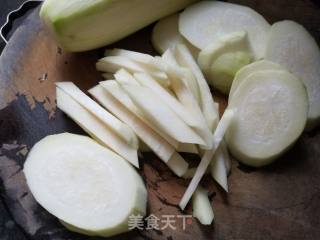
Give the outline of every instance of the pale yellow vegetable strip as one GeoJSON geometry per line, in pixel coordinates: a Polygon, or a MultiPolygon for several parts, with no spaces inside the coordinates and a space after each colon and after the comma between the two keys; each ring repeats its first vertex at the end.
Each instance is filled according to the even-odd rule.
{"type": "MultiPolygon", "coordinates": [[[[188,88],[192,93],[196,100],[200,107],[201,105],[200,92],[199,88],[198,83],[193,73],[189,68],[183,67],[179,65],[177,60],[174,54],[172,49],[167,49],[161,57],[162,62],[164,62],[160,64],[163,66],[163,69],[166,64],[173,65],[177,72],[181,73],[181,79],[184,81],[188,88]]],[[[159,59],[158,62],[160,61],[159,59]]]]}
{"type": "Polygon", "coordinates": [[[205,149],[211,149],[213,142],[211,129],[209,129],[208,125],[202,111],[201,110],[198,103],[195,98],[193,94],[187,86],[183,79],[183,75],[177,66],[177,62],[174,55],[170,49],[166,51],[166,59],[169,64],[163,63],[163,65],[167,74],[171,80],[171,85],[180,102],[187,108],[198,121],[198,126],[193,126],[196,131],[206,142],[208,146],[204,146],[205,149]]]}
{"type": "Polygon", "coordinates": [[[57,88],[56,90],[57,98],[57,107],[67,114],[70,118],[74,120],[81,128],[101,144],[109,148],[124,158],[136,167],[139,168],[137,149],[134,148],[125,142],[106,125],[87,110],[75,100],[61,89],[57,88]]]}
{"type": "Polygon", "coordinates": [[[61,89],[70,96],[81,105],[114,131],[118,135],[125,141],[129,144],[138,149],[138,140],[136,136],[130,128],[108,112],[79,89],[74,83],[70,82],[56,82],[57,87],[61,89]]]}
{"type": "Polygon", "coordinates": [[[133,76],[133,75],[126,70],[122,68],[123,69],[121,69],[114,74],[114,77],[117,82],[125,84],[129,84],[140,85],[137,81],[133,76]]]}
{"type": "Polygon", "coordinates": [[[223,142],[222,141],[219,147],[216,151],[212,160],[211,159],[210,168],[211,175],[218,184],[227,192],[228,192],[227,174],[228,170],[227,171],[226,163],[223,152],[222,146],[223,142]]]}
{"type": "Polygon", "coordinates": [[[182,44],[180,44],[176,46],[175,53],[177,57],[178,61],[179,64],[186,67],[190,68],[192,71],[197,80],[200,91],[201,101],[201,109],[206,119],[210,129],[213,130],[219,118],[217,113],[214,112],[215,106],[210,90],[210,89],[204,76],[202,72],[194,59],[192,55],[186,46],[182,44]]]}
{"type": "MultiPolygon", "coordinates": [[[[210,89],[204,76],[202,72],[196,62],[192,57],[192,55],[186,46],[180,44],[176,46],[175,52],[178,57],[176,58],[180,60],[179,64],[189,67],[192,71],[196,78],[198,82],[202,102],[201,103],[201,108],[204,115],[207,121],[207,123],[212,131],[215,129],[217,122],[219,118],[219,113],[216,104],[213,99],[211,94],[210,89]]],[[[228,153],[225,147],[223,152],[217,152],[213,157],[212,161],[218,161],[220,165],[224,164],[219,161],[230,161],[228,153]]],[[[224,181],[222,177],[223,172],[219,175],[213,174],[212,177],[219,183],[223,183],[224,181]]],[[[221,185],[224,189],[225,184],[221,185]]],[[[226,174],[227,176],[227,171],[226,174]]]]}
{"type": "Polygon", "coordinates": [[[169,86],[170,82],[167,76],[164,72],[160,71],[151,71],[146,67],[139,63],[127,57],[121,56],[109,56],[101,59],[96,63],[96,67],[98,71],[105,72],[115,73],[122,68],[123,68],[132,73],[137,72],[147,72],[154,77],[155,77],[160,84],[165,86],[169,86]]]}
{"type": "Polygon", "coordinates": [[[188,163],[183,159],[179,153],[175,152],[174,153],[171,158],[167,163],[167,165],[177,176],[181,177],[185,174],[188,169],[188,163]]]}
{"type": "Polygon", "coordinates": [[[178,176],[181,177],[187,171],[188,167],[188,163],[177,153],[173,147],[169,144],[160,136],[150,128],[124,106],[106,90],[100,85],[99,85],[89,90],[89,91],[99,102],[121,120],[130,126],[134,131],[153,151],[161,160],[165,162],[170,169],[178,176]]]}
{"type": "Polygon", "coordinates": [[[214,145],[212,149],[205,152],[204,156],[203,156],[194,176],[179,204],[180,207],[183,211],[184,209],[191,198],[199,183],[206,171],[214,154],[219,146],[232,120],[234,115],[234,111],[233,110],[229,110],[227,109],[220,120],[216,129],[213,136],[214,138],[214,145]]]}
{"type": "Polygon", "coordinates": [[[210,225],[214,219],[214,215],[212,207],[209,199],[207,190],[204,189],[200,186],[199,185],[193,196],[192,202],[193,208],[193,216],[199,220],[201,224],[206,225],[210,225]]]}
{"type": "Polygon", "coordinates": [[[162,137],[177,150],[179,143],[174,139],[160,130],[151,122],[147,120],[143,114],[136,106],[131,99],[127,94],[119,85],[116,81],[112,80],[108,81],[106,81],[100,82],[100,85],[104,87],[107,91],[117,99],[128,109],[138,117],[152,129],[156,132],[162,137]]]}
{"type": "Polygon", "coordinates": [[[126,85],[120,85],[128,94],[134,103],[143,111],[144,115],[160,129],[175,139],[180,142],[188,143],[192,143],[206,146],[205,141],[191,128],[182,120],[177,116],[177,114],[160,99],[156,96],[147,88],[142,86],[126,85]]]}
{"type": "Polygon", "coordinates": [[[154,57],[148,54],[138,52],[134,51],[116,48],[112,49],[107,49],[105,52],[105,56],[119,56],[126,57],[139,63],[144,64],[149,67],[154,71],[159,71],[160,69],[153,64],[154,62],[154,57]]]}
{"type": "Polygon", "coordinates": [[[168,105],[172,110],[176,112],[177,115],[191,127],[195,127],[199,126],[199,121],[193,116],[192,112],[191,112],[174,97],[169,93],[159,84],[156,81],[152,76],[146,73],[135,73],[134,76],[137,81],[144,86],[147,87],[152,91],[168,105]]]}
{"type": "Polygon", "coordinates": [[[148,145],[159,158],[165,162],[168,162],[176,150],[155,132],[145,124],[137,117],[127,109],[116,99],[106,90],[100,85],[98,85],[88,91],[98,102],[112,113],[122,121],[132,128],[139,138],[143,140],[144,143],[148,145]]]}

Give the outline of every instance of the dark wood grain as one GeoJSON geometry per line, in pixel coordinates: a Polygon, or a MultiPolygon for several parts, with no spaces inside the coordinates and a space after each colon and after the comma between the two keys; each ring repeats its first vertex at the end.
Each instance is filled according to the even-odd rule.
{"type": "MultiPolygon", "coordinates": [[[[56,109],[55,98],[55,81],[73,81],[85,91],[101,80],[94,67],[96,60],[101,56],[103,51],[99,50],[78,54],[72,54],[61,51],[42,26],[36,9],[17,30],[0,58],[0,141],[1,147],[0,160],[1,195],[8,215],[12,216],[13,222],[0,223],[0,225],[16,229],[17,237],[0,232],[0,239],[33,239],[37,240],[68,239],[93,239],[88,237],[68,232],[57,220],[38,205],[27,188],[22,169],[27,153],[36,142],[47,135],[66,131],[84,134],[69,118],[56,109]]],[[[264,239],[306,239],[315,240],[320,238],[320,134],[317,130],[311,133],[303,135],[292,150],[275,163],[259,170],[246,167],[233,160],[232,165],[232,173],[229,179],[230,192],[227,196],[209,177],[205,177],[202,182],[209,190],[215,213],[215,223],[211,226],[202,226],[194,218],[184,232],[179,222],[176,230],[167,229],[160,231],[134,231],[111,239],[218,239],[264,239]]],[[[144,154],[141,158],[141,172],[148,189],[148,213],[160,217],[165,214],[175,215],[182,214],[177,205],[189,182],[177,178],[152,154],[144,154]]],[[[320,9],[311,1],[260,1],[240,0],[234,1],[253,7],[263,14],[271,22],[286,18],[294,19],[302,23],[319,39],[320,9]]],[[[155,54],[150,42],[150,34],[152,27],[148,27],[114,45],[114,46],[155,54]]],[[[223,96],[215,94],[215,97],[220,103],[222,112],[227,102],[223,96]]],[[[191,210],[189,206],[184,213],[190,214],[191,210]]],[[[196,160],[186,156],[191,162],[196,160]]]]}

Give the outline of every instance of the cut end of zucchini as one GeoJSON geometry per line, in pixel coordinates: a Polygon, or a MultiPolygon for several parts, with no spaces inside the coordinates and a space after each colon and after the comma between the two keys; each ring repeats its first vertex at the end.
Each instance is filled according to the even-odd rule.
{"type": "Polygon", "coordinates": [[[307,127],[309,130],[317,126],[320,122],[320,50],[315,40],[303,26],[295,22],[286,20],[273,24],[271,28],[267,45],[266,55],[266,59],[276,62],[285,68],[303,81],[307,89],[309,103],[309,107],[307,127]]]}
{"type": "Polygon", "coordinates": [[[90,0],[85,1],[81,0],[48,0],[43,3],[41,10],[40,16],[51,30],[56,40],[63,49],[74,52],[90,50],[111,44],[133,33],[159,19],[182,9],[196,0],[176,0],[173,2],[169,0],[164,0],[160,1],[154,0],[138,0],[134,2],[127,0],[123,1],[101,0],[90,0]]]}
{"type": "Polygon", "coordinates": [[[240,85],[235,92],[230,100],[228,108],[237,109],[237,113],[226,135],[226,139],[230,150],[237,159],[246,164],[254,167],[258,167],[266,165],[270,163],[289,148],[303,132],[306,123],[308,108],[307,94],[303,83],[293,75],[286,71],[267,70],[254,73],[248,76],[240,85]]]}
{"type": "Polygon", "coordinates": [[[71,230],[79,229],[83,233],[90,235],[101,236],[109,236],[128,231],[128,218],[131,214],[138,213],[142,215],[146,214],[147,191],[141,178],[133,168],[123,159],[109,150],[98,144],[93,140],[88,137],[66,133],[49,136],[41,140],[32,148],[24,165],[24,173],[29,187],[37,202],[49,212],[70,226],[74,226],[76,229],[68,228],[71,230]]]}

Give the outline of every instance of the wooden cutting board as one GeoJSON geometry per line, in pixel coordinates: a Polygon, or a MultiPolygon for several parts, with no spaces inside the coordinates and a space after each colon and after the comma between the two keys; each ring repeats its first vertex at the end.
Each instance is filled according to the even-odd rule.
{"type": "MultiPolygon", "coordinates": [[[[232,171],[229,181],[230,193],[226,195],[208,176],[203,179],[202,184],[208,188],[215,214],[215,223],[210,226],[201,226],[195,218],[188,222],[186,229],[182,230],[182,221],[176,216],[182,214],[177,205],[189,182],[176,178],[154,154],[144,154],[141,158],[141,172],[148,189],[148,215],[153,214],[163,220],[165,215],[174,215],[176,229],[166,228],[162,230],[136,230],[111,239],[216,239],[220,240],[227,239],[320,239],[320,133],[316,131],[302,136],[293,149],[272,165],[258,170],[246,167],[233,160],[232,171]]],[[[25,239],[74,239],[94,239],[69,232],[53,217],[37,204],[27,188],[22,169],[27,153],[36,142],[49,134],[68,132],[84,134],[82,130],[60,111],[56,109],[55,98],[55,81],[73,81],[85,91],[96,84],[102,79],[95,70],[95,61],[104,54],[102,49],[84,53],[70,54],[59,49],[55,43],[43,28],[38,16],[39,9],[35,9],[26,19],[13,35],[0,58],[0,159],[1,197],[14,221],[18,227],[15,240],[19,239],[18,228],[23,233],[25,239]]],[[[240,0],[235,2],[250,6],[262,13],[271,23],[283,19],[292,19],[301,23],[309,29],[318,40],[320,39],[320,10],[312,1],[304,0],[287,1],[265,0],[240,0]]],[[[148,27],[114,45],[118,47],[155,54],[150,42],[151,27],[148,27]]],[[[221,112],[227,102],[222,96],[215,94],[216,98],[221,104],[221,112]]],[[[187,159],[196,163],[194,157],[186,155],[187,159]]],[[[190,205],[184,214],[191,214],[190,205]]]]}

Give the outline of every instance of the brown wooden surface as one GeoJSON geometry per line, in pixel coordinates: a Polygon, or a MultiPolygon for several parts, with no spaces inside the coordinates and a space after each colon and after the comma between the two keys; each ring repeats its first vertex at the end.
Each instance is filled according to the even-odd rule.
{"type": "MultiPolygon", "coordinates": [[[[7,215],[0,216],[0,239],[92,239],[65,231],[56,219],[45,211],[35,202],[26,185],[22,170],[27,152],[40,139],[47,135],[66,131],[84,134],[76,125],[56,108],[54,82],[59,81],[73,81],[84,90],[96,84],[100,78],[94,67],[95,62],[104,52],[99,50],[78,54],[69,54],[60,50],[40,24],[37,9],[24,22],[14,34],[0,58],[0,162],[1,196],[5,209],[0,210],[7,215]],[[1,222],[9,217],[13,220],[1,222]]],[[[304,134],[291,151],[275,163],[265,168],[257,170],[246,167],[233,160],[232,165],[232,173],[229,179],[230,192],[227,196],[209,177],[205,177],[202,182],[209,190],[215,213],[215,223],[211,226],[202,226],[194,219],[184,232],[178,223],[176,230],[166,229],[162,231],[135,231],[119,236],[113,239],[238,239],[320,239],[320,135],[318,130],[308,134],[304,134]]],[[[149,195],[148,212],[160,217],[166,214],[182,214],[177,205],[189,182],[177,178],[152,154],[145,154],[141,159],[141,173],[147,185],[149,195]]],[[[268,1],[240,0],[235,2],[251,6],[261,12],[271,22],[286,18],[296,20],[303,24],[320,40],[320,9],[310,1],[268,1]]],[[[150,43],[150,32],[153,28],[149,27],[116,44],[119,47],[155,54],[150,43]]],[[[215,96],[224,107],[225,103],[223,96],[215,96]]],[[[185,213],[191,214],[190,206],[185,213]]],[[[189,155],[190,161],[195,161],[189,155]]]]}

